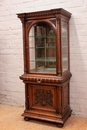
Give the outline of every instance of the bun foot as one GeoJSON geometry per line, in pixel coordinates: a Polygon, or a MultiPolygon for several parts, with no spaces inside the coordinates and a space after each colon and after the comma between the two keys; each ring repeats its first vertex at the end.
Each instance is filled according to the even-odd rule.
{"type": "Polygon", "coordinates": [[[24,117],[25,122],[26,121],[29,121],[31,119],[28,117],[24,117]]]}
{"type": "Polygon", "coordinates": [[[63,124],[61,124],[59,123],[58,122],[57,127],[61,128],[65,125],[63,124]]]}

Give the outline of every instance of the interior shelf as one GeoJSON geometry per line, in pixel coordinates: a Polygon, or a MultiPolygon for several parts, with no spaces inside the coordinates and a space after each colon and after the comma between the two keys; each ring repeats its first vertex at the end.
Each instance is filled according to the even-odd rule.
{"type": "Polygon", "coordinates": [[[55,36],[29,36],[29,38],[41,38],[39,39],[44,38],[55,38],[55,36]]]}
{"type": "Polygon", "coordinates": [[[32,62],[56,62],[55,56],[54,58],[50,57],[46,58],[47,59],[43,58],[38,58],[33,60],[33,59],[29,61],[32,62]]]}
{"type": "Polygon", "coordinates": [[[51,48],[55,48],[55,46],[50,46],[46,45],[48,46],[40,46],[34,47],[30,47],[30,49],[38,49],[43,48],[44,50],[44,48],[48,49],[51,48]]]}

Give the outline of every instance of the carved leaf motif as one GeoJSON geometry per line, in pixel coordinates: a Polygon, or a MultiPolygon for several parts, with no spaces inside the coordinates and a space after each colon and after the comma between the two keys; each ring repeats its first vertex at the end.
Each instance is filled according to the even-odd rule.
{"type": "Polygon", "coordinates": [[[53,100],[52,102],[53,95],[51,91],[52,90],[47,90],[41,89],[43,90],[39,89],[36,89],[35,94],[34,92],[35,98],[35,102],[36,104],[39,103],[44,106],[46,106],[48,104],[52,106],[53,104],[53,100]]]}

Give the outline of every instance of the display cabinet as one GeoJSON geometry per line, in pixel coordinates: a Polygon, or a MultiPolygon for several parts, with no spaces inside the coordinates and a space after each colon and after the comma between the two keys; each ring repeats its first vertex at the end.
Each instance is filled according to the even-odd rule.
{"type": "Polygon", "coordinates": [[[71,115],[69,92],[70,86],[70,79],[71,75],[70,70],[70,63],[69,42],[69,20],[71,16],[71,13],[61,8],[59,9],[55,9],[43,11],[24,13],[18,14],[18,19],[19,17],[22,22],[23,32],[23,40],[24,60],[24,74],[19,78],[22,79],[25,84],[25,110],[23,114],[25,120],[28,120],[32,118],[35,119],[43,120],[53,122],[57,124],[58,126],[62,127],[67,118],[71,115]]]}

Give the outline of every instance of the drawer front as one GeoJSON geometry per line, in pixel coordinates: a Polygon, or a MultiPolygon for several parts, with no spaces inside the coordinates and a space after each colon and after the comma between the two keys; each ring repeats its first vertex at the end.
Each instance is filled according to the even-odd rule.
{"type": "Polygon", "coordinates": [[[37,85],[30,85],[28,86],[29,100],[29,108],[32,109],[45,110],[52,111],[56,111],[56,99],[57,99],[56,97],[57,93],[56,95],[57,90],[56,92],[56,86],[45,86],[39,85],[41,86],[37,85]]]}

